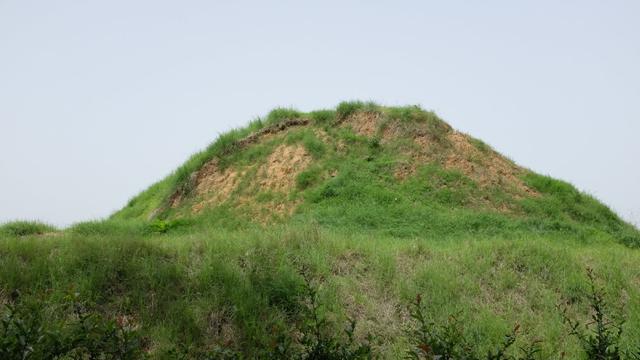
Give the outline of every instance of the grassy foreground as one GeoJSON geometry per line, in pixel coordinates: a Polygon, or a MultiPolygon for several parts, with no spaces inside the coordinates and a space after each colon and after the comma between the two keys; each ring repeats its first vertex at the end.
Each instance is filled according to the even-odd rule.
{"type": "Polygon", "coordinates": [[[145,351],[151,358],[174,358],[176,348],[211,349],[217,346],[240,351],[248,357],[260,357],[261,351],[273,346],[282,335],[295,339],[301,335],[293,333],[304,309],[298,299],[304,296],[307,281],[317,290],[320,316],[327,320],[327,331],[340,332],[350,318],[356,321],[355,337],[361,340],[372,334],[374,352],[383,358],[402,358],[410,346],[404,333],[410,325],[409,306],[419,293],[434,322],[445,323],[449,315],[458,314],[465,336],[477,345],[477,352],[484,353],[496,347],[517,323],[522,331],[516,346],[541,339],[539,358],[579,358],[583,356],[577,340],[567,335],[570,329],[563,324],[558,304],[568,304],[568,312],[575,319],[589,319],[588,297],[589,289],[584,268],[593,268],[615,313],[626,316],[622,345],[632,347],[640,336],[640,253],[609,242],[585,244],[579,239],[539,236],[485,237],[437,239],[348,234],[319,228],[316,224],[262,229],[191,231],[187,229],[170,230],[164,234],[131,234],[100,235],[68,231],[59,236],[6,237],[0,241],[0,303],[10,303],[10,293],[19,290],[22,299],[40,304],[49,321],[59,321],[74,314],[59,310],[70,294],[92,304],[92,309],[106,318],[125,320],[141,334],[145,351]]]}

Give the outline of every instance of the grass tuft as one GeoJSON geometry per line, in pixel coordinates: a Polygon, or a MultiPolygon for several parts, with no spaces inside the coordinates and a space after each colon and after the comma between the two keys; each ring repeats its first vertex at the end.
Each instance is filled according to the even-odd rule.
{"type": "Polygon", "coordinates": [[[39,235],[43,234],[58,231],[55,227],[51,225],[36,221],[13,221],[0,225],[0,235],[11,236],[20,236],[39,235]]]}
{"type": "Polygon", "coordinates": [[[353,114],[360,111],[378,111],[380,108],[380,106],[372,102],[352,101],[347,102],[342,102],[336,107],[336,112],[338,119],[344,119],[353,114]]]}
{"type": "Polygon", "coordinates": [[[305,114],[295,109],[289,108],[276,108],[269,113],[266,118],[265,122],[267,125],[271,125],[279,123],[286,120],[296,119],[301,117],[305,114]]]}

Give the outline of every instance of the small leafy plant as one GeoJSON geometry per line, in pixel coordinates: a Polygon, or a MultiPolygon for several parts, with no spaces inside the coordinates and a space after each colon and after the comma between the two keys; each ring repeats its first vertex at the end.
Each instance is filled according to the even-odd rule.
{"type": "Polygon", "coordinates": [[[304,287],[305,298],[303,300],[305,307],[301,329],[303,335],[301,342],[303,350],[300,358],[309,360],[332,359],[356,360],[357,359],[372,359],[374,356],[371,345],[372,335],[368,335],[368,342],[362,343],[357,342],[354,335],[356,324],[355,320],[349,318],[349,323],[343,334],[342,338],[339,337],[339,333],[335,336],[332,335],[332,330],[321,311],[322,305],[319,301],[317,288],[312,285],[311,279],[302,272],[305,280],[304,287]]]}
{"type": "Polygon", "coordinates": [[[624,322],[624,318],[614,319],[608,314],[609,310],[608,304],[606,303],[604,290],[597,285],[593,269],[587,268],[587,276],[589,281],[590,291],[588,298],[591,311],[591,321],[584,323],[572,319],[568,316],[566,307],[562,309],[562,315],[563,321],[570,329],[569,334],[576,337],[579,341],[582,348],[589,359],[606,360],[616,360],[624,358],[620,346],[624,322]]]}
{"type": "Polygon", "coordinates": [[[520,327],[516,325],[510,333],[505,335],[503,340],[494,351],[489,351],[485,357],[478,356],[479,351],[475,348],[475,344],[466,339],[463,327],[458,318],[460,314],[450,315],[446,323],[440,324],[429,318],[421,297],[418,293],[409,313],[416,324],[405,332],[411,346],[405,357],[409,359],[467,360],[534,360],[539,350],[537,341],[525,347],[520,347],[514,356],[509,353],[516,341],[520,327]]]}
{"type": "MultiPolygon", "coordinates": [[[[15,292],[11,303],[6,305],[6,309],[0,322],[0,359],[13,360],[76,359],[131,360],[145,359],[146,355],[143,350],[142,341],[135,327],[131,325],[127,319],[123,317],[116,321],[106,319],[97,312],[90,310],[87,303],[80,300],[77,294],[67,297],[66,307],[72,309],[62,322],[45,318],[43,306],[33,302],[21,301],[19,293],[15,292]]],[[[57,309],[63,312],[68,309],[57,309]]]]}

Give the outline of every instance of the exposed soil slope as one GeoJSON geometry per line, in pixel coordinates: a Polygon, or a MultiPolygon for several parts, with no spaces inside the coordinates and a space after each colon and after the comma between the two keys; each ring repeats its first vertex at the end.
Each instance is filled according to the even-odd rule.
{"type": "Polygon", "coordinates": [[[535,174],[503,156],[481,141],[455,130],[433,113],[414,106],[391,108],[361,103],[343,103],[337,109],[305,113],[284,109],[274,110],[266,119],[253,122],[249,127],[224,135],[202,153],[197,154],[175,173],[134,199],[113,217],[124,219],[182,219],[198,216],[237,217],[261,224],[306,219],[329,225],[368,228],[383,228],[397,235],[412,235],[443,231],[449,228],[454,232],[495,230],[568,231],[602,232],[629,243],[632,230],[605,206],[566,183],[535,174]]]}

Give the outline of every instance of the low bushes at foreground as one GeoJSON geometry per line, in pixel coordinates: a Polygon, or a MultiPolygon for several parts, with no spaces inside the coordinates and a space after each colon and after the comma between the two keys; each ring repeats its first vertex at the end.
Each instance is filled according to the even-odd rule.
{"type": "MultiPolygon", "coordinates": [[[[111,318],[102,314],[95,305],[81,299],[79,294],[69,295],[53,310],[38,303],[21,299],[21,294],[17,291],[11,294],[0,323],[0,359],[10,360],[71,359],[144,359],[148,357],[148,343],[125,316],[111,318]]],[[[299,273],[303,280],[302,288],[297,302],[299,321],[295,322],[295,328],[283,332],[275,330],[271,345],[265,348],[257,357],[268,359],[373,359],[379,358],[374,345],[381,340],[370,334],[362,341],[353,336],[357,323],[351,319],[342,333],[333,331],[327,320],[329,314],[320,310],[323,306],[319,299],[314,278],[313,280],[304,269],[299,273]]],[[[519,335],[523,331],[517,323],[511,332],[506,334],[502,342],[495,345],[495,349],[483,354],[477,349],[472,339],[466,337],[463,324],[456,314],[451,314],[446,322],[438,324],[434,321],[422,296],[418,295],[410,308],[411,323],[406,324],[405,336],[409,347],[406,353],[407,359],[472,360],[538,360],[542,340],[536,340],[518,347],[514,346],[519,335]]],[[[640,344],[623,346],[621,340],[625,319],[621,313],[615,314],[605,300],[604,291],[598,285],[592,270],[588,268],[587,272],[590,288],[588,299],[592,315],[591,321],[584,323],[570,317],[568,304],[558,306],[567,328],[567,335],[575,336],[579,340],[585,359],[604,360],[640,359],[640,344]]],[[[179,345],[166,351],[163,357],[173,359],[244,359],[243,351],[218,345],[211,349],[202,349],[179,345]]]]}

